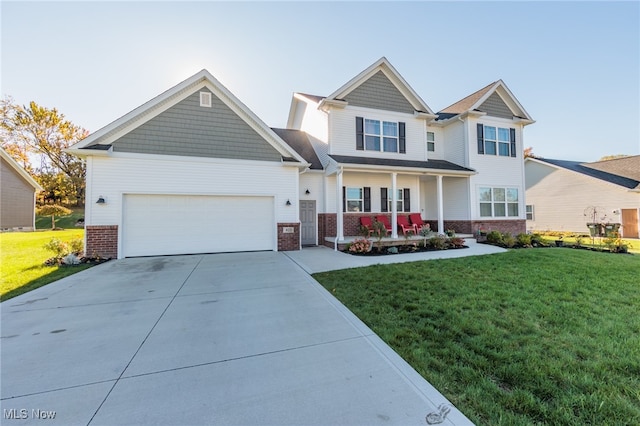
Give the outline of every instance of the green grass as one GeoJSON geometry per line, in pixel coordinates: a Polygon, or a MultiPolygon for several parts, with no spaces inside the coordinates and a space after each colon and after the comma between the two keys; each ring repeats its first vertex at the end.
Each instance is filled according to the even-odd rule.
{"type": "Polygon", "coordinates": [[[0,300],[4,301],[42,286],[64,277],[88,268],[90,265],[66,266],[46,266],[42,263],[55,255],[42,247],[54,237],[64,241],[68,241],[83,237],[84,230],[79,230],[49,231],[0,233],[0,300]]]}
{"type": "Polygon", "coordinates": [[[640,424],[640,256],[604,253],[567,249],[550,248],[513,250],[502,254],[369,267],[315,274],[317,279],[475,423],[481,425],[623,425],[640,424]]]}
{"type": "MultiPolygon", "coordinates": [[[[71,215],[59,216],[55,216],[56,227],[66,229],[83,229],[80,227],[76,227],[75,225],[79,218],[84,218],[84,208],[73,208],[71,215]]],[[[35,221],[36,229],[51,230],[52,226],[51,220],[51,216],[42,216],[36,215],[35,221]]]]}

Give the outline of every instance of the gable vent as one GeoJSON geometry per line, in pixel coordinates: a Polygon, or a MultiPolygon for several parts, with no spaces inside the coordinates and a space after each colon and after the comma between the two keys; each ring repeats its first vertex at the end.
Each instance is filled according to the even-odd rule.
{"type": "Polygon", "coordinates": [[[212,107],[212,94],[209,92],[200,92],[200,106],[203,107],[212,107]]]}

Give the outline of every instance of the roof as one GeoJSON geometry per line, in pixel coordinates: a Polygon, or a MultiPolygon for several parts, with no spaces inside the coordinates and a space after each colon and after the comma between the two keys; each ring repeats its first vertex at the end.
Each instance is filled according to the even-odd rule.
{"type": "Polygon", "coordinates": [[[338,163],[343,164],[353,164],[379,166],[390,167],[400,167],[425,169],[441,171],[464,172],[471,174],[475,173],[475,170],[468,168],[443,160],[429,160],[425,161],[405,160],[382,158],[334,155],[330,155],[328,156],[338,163]]]}
{"type": "Polygon", "coordinates": [[[525,120],[527,125],[533,123],[534,121],[511,92],[502,80],[497,80],[466,97],[438,112],[438,120],[445,120],[466,113],[474,111],[480,111],[479,109],[490,96],[495,93],[505,102],[515,117],[525,120]]]}
{"type": "Polygon", "coordinates": [[[279,136],[305,160],[310,164],[311,164],[310,169],[318,170],[322,170],[323,167],[312,145],[306,132],[298,130],[288,129],[272,128],[273,131],[279,136]]]}
{"type": "Polygon", "coordinates": [[[620,176],[640,181],[640,155],[633,156],[629,156],[601,161],[586,163],[584,165],[590,168],[599,170],[620,176]]]}
{"type": "MultiPolygon", "coordinates": [[[[526,160],[545,163],[585,175],[610,183],[630,189],[640,188],[640,179],[635,179],[596,169],[591,167],[592,164],[602,163],[601,162],[591,163],[585,163],[574,161],[561,160],[541,158],[529,158],[526,160]]],[[[634,161],[640,162],[640,156],[635,156],[638,158],[634,161]]]]}
{"type": "Polygon", "coordinates": [[[42,191],[43,189],[40,184],[33,179],[33,177],[27,173],[25,169],[18,164],[1,146],[0,148],[0,157],[7,162],[10,167],[30,185],[34,188],[35,191],[42,191]]]}
{"type": "Polygon", "coordinates": [[[212,91],[214,95],[230,107],[243,120],[278,151],[284,158],[289,157],[296,159],[299,163],[306,163],[303,159],[277,135],[256,115],[233,94],[207,71],[204,69],[195,74],[106,126],[93,133],[67,150],[71,153],[82,156],[86,155],[92,151],[106,151],[114,141],[176,104],[199,89],[205,87],[212,91]]]}

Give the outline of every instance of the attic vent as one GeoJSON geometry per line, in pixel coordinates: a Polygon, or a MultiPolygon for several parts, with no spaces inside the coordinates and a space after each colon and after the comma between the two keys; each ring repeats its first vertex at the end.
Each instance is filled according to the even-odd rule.
{"type": "Polygon", "coordinates": [[[212,105],[212,94],[209,92],[200,92],[200,106],[203,107],[211,107],[212,105]]]}

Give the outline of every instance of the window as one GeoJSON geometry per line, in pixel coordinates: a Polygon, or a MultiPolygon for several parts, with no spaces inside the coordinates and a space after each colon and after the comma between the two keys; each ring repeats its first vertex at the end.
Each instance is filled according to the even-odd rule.
{"type": "Polygon", "coordinates": [[[477,124],[478,154],[503,156],[508,157],[516,157],[515,129],[511,128],[503,128],[491,126],[487,126],[482,124],[477,124]]]}
{"type": "MultiPolygon", "coordinates": [[[[396,212],[410,212],[410,188],[398,188],[396,194],[396,212]]],[[[392,207],[391,190],[388,188],[381,188],[381,212],[392,212],[392,207]]]]}
{"type": "Polygon", "coordinates": [[[480,217],[518,217],[519,213],[518,202],[518,189],[514,188],[499,188],[481,187],[479,190],[479,197],[480,217]]]}
{"type": "Polygon", "coordinates": [[[371,212],[371,187],[343,187],[342,189],[343,193],[343,212],[371,212]]]}
{"type": "Polygon", "coordinates": [[[405,123],[401,122],[395,122],[367,119],[360,117],[356,117],[356,150],[362,150],[382,152],[406,153],[405,132],[405,123]]]}
{"type": "Polygon", "coordinates": [[[526,205],[526,220],[534,220],[534,206],[532,205],[526,205]]]}
{"type": "Polygon", "coordinates": [[[364,202],[363,193],[363,188],[347,187],[346,190],[346,212],[359,212],[363,211],[363,200],[364,202]]]}
{"type": "Polygon", "coordinates": [[[427,132],[427,151],[430,152],[435,152],[435,136],[434,132],[427,132]]]}

